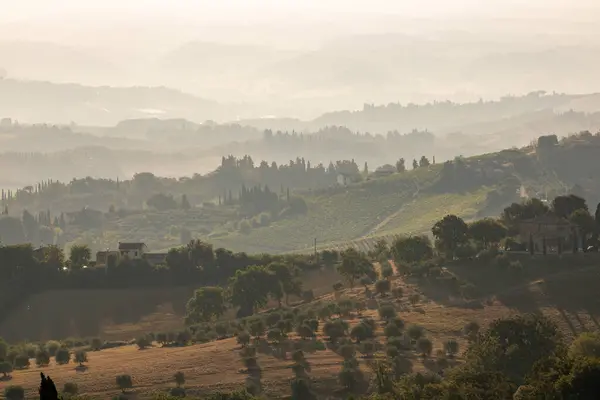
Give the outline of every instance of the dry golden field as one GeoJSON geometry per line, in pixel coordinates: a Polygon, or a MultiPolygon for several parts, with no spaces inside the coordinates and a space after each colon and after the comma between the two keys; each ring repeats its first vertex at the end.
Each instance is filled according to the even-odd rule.
{"type": "MultiPolygon", "coordinates": [[[[404,289],[404,301],[397,305],[399,317],[409,324],[421,325],[434,345],[433,355],[450,338],[458,340],[462,352],[467,346],[461,330],[468,321],[476,321],[483,326],[496,319],[521,312],[541,312],[555,321],[565,336],[571,337],[582,332],[599,329],[600,301],[596,296],[597,288],[600,283],[600,267],[587,266],[576,268],[550,268],[533,279],[521,279],[519,284],[504,287],[494,293],[488,291],[480,300],[461,303],[438,294],[435,298],[425,295],[433,290],[425,283],[406,282],[394,277],[393,284],[404,289]],[[419,304],[411,305],[407,300],[412,293],[419,293],[421,297],[419,304]]],[[[239,348],[234,338],[204,344],[175,348],[162,348],[157,346],[142,351],[133,346],[88,353],[88,370],[78,371],[73,364],[58,366],[53,363],[44,369],[61,387],[66,382],[77,382],[81,393],[104,400],[119,393],[114,378],[120,374],[130,374],[135,382],[130,398],[150,398],[156,391],[164,391],[174,386],[173,374],[178,371],[185,372],[188,396],[220,390],[232,390],[242,388],[246,377],[238,352],[239,348]]],[[[170,304],[162,304],[136,322],[104,324],[101,328],[101,336],[106,339],[130,339],[142,332],[176,329],[182,326],[181,315],[176,313],[170,304]]],[[[337,379],[342,358],[331,350],[306,353],[312,368],[310,375],[317,393],[330,396],[340,390],[337,379]]],[[[290,367],[293,362],[259,353],[258,360],[263,372],[263,388],[267,397],[274,398],[289,396],[289,382],[293,375],[290,367]]],[[[32,397],[38,383],[40,371],[32,362],[32,368],[12,373],[12,380],[0,382],[0,386],[11,384],[23,385],[32,397]]],[[[333,299],[333,294],[327,293],[336,276],[317,276],[308,281],[306,286],[314,288],[320,300],[333,299]]],[[[431,368],[431,363],[425,362],[411,351],[406,357],[414,372],[431,368]]],[[[364,288],[358,288],[343,290],[342,296],[351,298],[364,296],[364,288]]],[[[378,320],[376,310],[368,310],[363,314],[378,320]]],[[[369,367],[364,359],[360,364],[368,375],[369,367]]],[[[115,301],[105,292],[107,302],[115,301]]],[[[47,296],[67,295],[46,293],[47,296]]],[[[376,332],[382,336],[382,327],[376,332]]],[[[50,298],[41,298],[50,303],[50,298]]],[[[355,316],[351,324],[358,320],[355,316]]]]}

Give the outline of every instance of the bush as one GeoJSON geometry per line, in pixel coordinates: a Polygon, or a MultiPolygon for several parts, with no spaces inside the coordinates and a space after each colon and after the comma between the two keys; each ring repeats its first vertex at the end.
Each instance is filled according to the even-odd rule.
{"type": "Polygon", "coordinates": [[[384,331],[384,335],[389,338],[390,337],[397,337],[401,336],[402,333],[400,328],[394,324],[389,323],[385,326],[384,331]]]}
{"type": "Polygon", "coordinates": [[[393,297],[397,299],[401,299],[403,296],[403,291],[401,287],[397,287],[393,289],[392,288],[391,294],[392,292],[393,297]]]}
{"type": "Polygon", "coordinates": [[[323,327],[323,333],[330,338],[330,342],[334,342],[343,337],[346,336],[347,326],[344,321],[340,320],[333,321],[327,321],[323,327]]]}
{"type": "Polygon", "coordinates": [[[315,337],[315,334],[312,328],[306,324],[301,324],[303,325],[298,326],[296,330],[297,334],[303,339],[305,339],[315,337]]]}
{"type": "Polygon", "coordinates": [[[74,361],[77,363],[81,366],[86,362],[88,361],[87,354],[86,352],[82,350],[79,350],[75,352],[74,357],[74,361]]]}
{"type": "Polygon", "coordinates": [[[364,354],[367,357],[372,357],[374,352],[376,351],[376,345],[374,341],[370,340],[365,340],[367,341],[362,342],[360,346],[360,352],[364,354]]]}
{"type": "Polygon", "coordinates": [[[583,357],[592,357],[596,358],[600,357],[600,333],[595,332],[591,333],[583,333],[576,338],[571,345],[569,349],[569,354],[572,358],[583,357]]]}
{"type": "Polygon", "coordinates": [[[44,349],[39,349],[36,353],[35,358],[36,364],[38,367],[43,366],[47,366],[50,362],[50,356],[49,352],[44,349]]]}
{"type": "Polygon", "coordinates": [[[183,398],[186,396],[186,392],[184,388],[180,387],[174,387],[176,388],[171,388],[169,391],[170,396],[172,396],[175,398],[180,399],[178,398],[183,398]]]}
{"type": "Polygon", "coordinates": [[[410,339],[416,342],[417,341],[423,336],[424,332],[422,327],[416,325],[412,325],[407,328],[407,334],[410,339]]]}
{"type": "Polygon", "coordinates": [[[397,347],[389,345],[386,348],[386,356],[391,359],[393,359],[399,356],[400,355],[400,351],[397,347]]]}
{"type": "Polygon", "coordinates": [[[332,285],[333,290],[336,291],[340,291],[344,286],[342,282],[338,281],[332,285]]]}
{"type": "Polygon", "coordinates": [[[354,391],[363,379],[362,373],[359,368],[352,365],[346,365],[346,362],[338,376],[339,382],[346,390],[350,391],[354,391]]]}
{"type": "Polygon", "coordinates": [[[308,321],[308,324],[313,331],[313,332],[317,332],[319,327],[319,320],[317,319],[312,319],[308,321]]]}
{"type": "Polygon", "coordinates": [[[367,339],[373,337],[373,332],[371,327],[366,324],[363,323],[359,323],[353,327],[350,333],[350,337],[355,340],[358,344],[367,339]]]}
{"type": "Polygon", "coordinates": [[[291,381],[291,400],[313,400],[317,398],[311,390],[309,383],[305,379],[297,378],[291,381]]]}
{"type": "Polygon", "coordinates": [[[64,348],[60,348],[56,353],[55,358],[56,363],[60,365],[68,364],[70,360],[70,353],[68,349],[64,348]]]}
{"type": "MultiPolygon", "coordinates": [[[[167,342],[167,333],[161,332],[163,333],[158,333],[156,336],[156,341],[162,345],[165,345],[167,342]]],[[[205,333],[204,331],[203,333],[205,333]]]]}
{"type": "Polygon", "coordinates": [[[61,346],[60,342],[52,340],[51,340],[46,343],[45,348],[49,355],[51,357],[55,356],[55,355],[57,351],[61,346]]]}
{"type": "Polygon", "coordinates": [[[1,362],[0,363],[0,374],[3,374],[4,377],[7,377],[13,370],[13,365],[8,361],[3,361],[1,362]]]}
{"type": "Polygon", "coordinates": [[[248,332],[244,331],[238,333],[236,339],[238,344],[239,344],[244,347],[248,345],[250,341],[250,335],[248,332]]]}
{"type": "Polygon", "coordinates": [[[143,336],[136,339],[136,344],[140,350],[146,349],[146,348],[151,346],[151,343],[147,336],[143,336]]]}
{"type": "Polygon", "coordinates": [[[24,400],[25,398],[25,391],[23,387],[19,386],[12,385],[5,388],[4,393],[6,400],[24,400]]]}
{"type": "Polygon", "coordinates": [[[388,346],[391,346],[396,348],[399,350],[406,350],[410,349],[410,339],[409,339],[405,336],[398,336],[394,337],[388,337],[387,342],[388,346]]]}
{"type": "Polygon", "coordinates": [[[396,317],[396,310],[393,305],[389,304],[386,304],[379,307],[378,312],[381,319],[388,320],[393,318],[396,317]]]}
{"type": "Polygon", "coordinates": [[[25,354],[20,354],[15,358],[14,363],[14,367],[17,369],[24,369],[29,367],[30,365],[29,357],[25,354]]]}
{"type": "Polygon", "coordinates": [[[354,344],[345,344],[338,349],[339,354],[345,359],[351,359],[355,357],[356,352],[356,348],[354,344]]]}
{"type": "Polygon", "coordinates": [[[254,318],[250,323],[249,330],[250,334],[255,337],[258,338],[264,334],[265,329],[265,325],[262,319],[260,318],[254,318]]]}
{"type": "Polygon", "coordinates": [[[377,325],[375,321],[371,318],[362,318],[360,322],[361,324],[365,324],[370,328],[372,332],[375,332],[377,325]]]}
{"type": "Polygon", "coordinates": [[[367,286],[371,284],[372,284],[372,280],[369,277],[365,276],[360,279],[360,284],[366,287],[367,286]]]}
{"type": "Polygon", "coordinates": [[[278,343],[282,341],[284,339],[284,335],[280,329],[270,329],[267,333],[267,338],[269,341],[278,343]]]}
{"type": "Polygon", "coordinates": [[[393,276],[394,272],[393,269],[389,263],[386,263],[382,266],[381,271],[381,275],[382,277],[387,279],[393,276]]]}
{"type": "Polygon", "coordinates": [[[453,357],[458,353],[459,349],[459,345],[457,341],[452,339],[450,339],[444,343],[444,349],[447,355],[452,358],[453,357]]]}
{"type": "Polygon", "coordinates": [[[388,292],[391,290],[391,282],[388,280],[384,279],[382,280],[378,280],[375,284],[375,289],[377,293],[383,296],[388,292]]]}
{"type": "Polygon", "coordinates": [[[433,348],[432,341],[427,338],[421,337],[423,338],[418,339],[417,344],[417,349],[421,354],[424,357],[430,356],[433,348]]]}
{"type": "Polygon", "coordinates": [[[403,320],[401,318],[397,317],[395,318],[394,318],[389,321],[388,320],[388,324],[392,324],[399,328],[397,329],[403,330],[405,326],[405,324],[403,320]]]}
{"type": "Polygon", "coordinates": [[[215,330],[219,337],[224,337],[226,336],[228,332],[228,328],[226,324],[222,323],[217,323],[215,326],[215,330]]]}
{"type": "Polygon", "coordinates": [[[101,339],[97,337],[96,337],[91,340],[90,345],[91,350],[96,351],[98,351],[102,349],[103,345],[103,343],[101,339]]]}
{"type": "Polygon", "coordinates": [[[480,328],[479,324],[474,321],[470,321],[472,322],[467,323],[463,329],[464,332],[467,337],[471,340],[475,338],[479,332],[480,328]]]}
{"type": "Polygon", "coordinates": [[[122,390],[123,393],[125,393],[127,389],[131,389],[133,386],[133,382],[131,376],[126,374],[122,374],[124,375],[118,375],[116,378],[116,384],[118,388],[122,390]]]}
{"type": "Polygon", "coordinates": [[[174,379],[177,386],[178,387],[179,387],[185,384],[185,376],[183,372],[179,371],[174,374],[174,379]]]}
{"type": "Polygon", "coordinates": [[[77,395],[78,393],[78,385],[75,383],[71,382],[67,382],[66,384],[65,382],[63,389],[63,393],[65,393],[71,395],[77,395]]]}

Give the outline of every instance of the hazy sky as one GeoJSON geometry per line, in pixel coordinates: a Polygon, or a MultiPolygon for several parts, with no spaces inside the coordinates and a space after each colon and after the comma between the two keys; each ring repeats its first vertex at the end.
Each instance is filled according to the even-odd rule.
{"type": "Polygon", "coordinates": [[[103,13],[113,13],[180,16],[192,16],[229,20],[233,18],[252,18],[256,17],[267,18],[283,13],[297,12],[316,13],[331,13],[343,11],[353,13],[367,12],[400,14],[406,16],[437,16],[441,17],[480,14],[509,13],[526,10],[551,13],[577,10],[595,5],[596,0],[424,0],[202,0],[0,0],[1,7],[0,20],[5,22],[25,19],[52,18],[69,15],[103,13]]]}

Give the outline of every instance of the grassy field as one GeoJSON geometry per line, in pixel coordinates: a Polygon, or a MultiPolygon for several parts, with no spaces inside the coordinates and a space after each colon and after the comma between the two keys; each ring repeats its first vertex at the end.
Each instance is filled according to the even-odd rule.
{"type": "MultiPolygon", "coordinates": [[[[437,279],[404,280],[398,277],[394,278],[393,285],[404,289],[404,300],[397,305],[399,316],[408,324],[422,325],[434,345],[434,355],[447,339],[456,339],[463,351],[467,345],[461,330],[468,321],[477,321],[482,327],[496,319],[520,312],[540,312],[552,319],[566,337],[572,337],[585,331],[600,330],[600,301],[595,296],[600,279],[599,259],[570,256],[547,258],[548,262],[523,257],[523,269],[519,271],[507,271],[495,266],[482,267],[468,264],[448,265],[445,270],[459,281],[479,286],[481,296],[467,301],[458,297],[437,279]],[[407,298],[417,292],[421,298],[419,304],[409,304],[407,298]]],[[[179,348],[161,348],[157,346],[142,351],[132,346],[89,353],[88,369],[80,371],[74,365],[58,366],[53,364],[43,369],[60,384],[73,381],[79,385],[80,391],[96,398],[106,398],[118,393],[114,380],[116,375],[126,373],[133,377],[135,398],[147,398],[174,385],[172,376],[177,370],[186,374],[188,395],[205,393],[218,390],[232,390],[242,387],[246,376],[236,349],[240,348],[233,338],[219,341],[179,348]]],[[[181,319],[167,306],[161,306],[139,321],[106,326],[103,331],[107,338],[129,339],[145,330],[156,331],[181,327],[181,319]]],[[[340,389],[336,380],[342,358],[331,350],[324,350],[306,354],[312,368],[310,375],[320,395],[337,395],[340,389]]],[[[263,384],[266,396],[275,398],[289,394],[289,380],[292,376],[291,361],[260,353],[258,362],[263,370],[263,384]]],[[[39,378],[39,368],[32,367],[26,370],[14,372],[11,380],[0,383],[24,385],[32,396],[39,378]]],[[[313,276],[309,284],[317,289],[320,301],[334,299],[328,288],[337,277],[332,272],[327,276],[313,276]]],[[[414,372],[434,368],[431,360],[423,360],[411,351],[403,355],[414,372]]],[[[344,290],[342,296],[349,298],[360,298],[364,296],[362,288],[344,290]]],[[[60,293],[52,293],[44,300],[52,302],[60,297],[60,293]]],[[[368,310],[362,314],[377,319],[376,310],[368,310]]],[[[363,359],[360,367],[368,374],[367,362],[363,359]]],[[[383,342],[381,323],[376,333],[383,342]]],[[[80,299],[70,298],[70,301],[82,301],[85,294],[79,293],[80,299]]],[[[358,321],[356,316],[349,319],[351,325],[358,321]]],[[[115,297],[116,293],[103,293],[109,297],[115,297]]],[[[121,298],[121,305],[128,301],[121,298]]]]}

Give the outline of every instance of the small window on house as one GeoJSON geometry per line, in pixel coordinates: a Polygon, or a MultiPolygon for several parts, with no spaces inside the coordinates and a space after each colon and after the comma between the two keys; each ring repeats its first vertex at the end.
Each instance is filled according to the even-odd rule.
{"type": "Polygon", "coordinates": [[[134,253],[134,256],[138,257],[136,256],[138,256],[138,252],[136,250],[134,253]]]}

